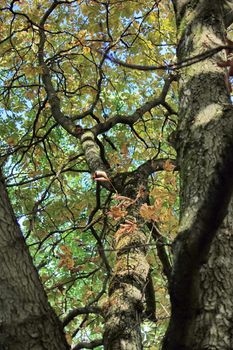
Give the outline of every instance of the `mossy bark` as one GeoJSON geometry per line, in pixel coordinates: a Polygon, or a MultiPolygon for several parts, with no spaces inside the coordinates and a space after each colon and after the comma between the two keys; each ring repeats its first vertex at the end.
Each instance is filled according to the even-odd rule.
{"type": "MultiPolygon", "coordinates": [[[[108,306],[106,312],[106,318],[104,340],[104,346],[105,350],[142,350],[141,326],[142,316],[145,300],[145,291],[148,280],[149,266],[146,256],[147,252],[147,239],[145,234],[142,230],[141,220],[139,213],[139,208],[146,199],[143,195],[128,209],[129,215],[128,220],[136,220],[136,227],[131,231],[120,232],[120,230],[115,234],[116,261],[111,281],[109,287],[109,295],[108,306]]],[[[137,179],[133,179],[126,186],[122,194],[123,195],[133,199],[137,196],[140,186],[146,181],[137,176],[137,179]]]]}

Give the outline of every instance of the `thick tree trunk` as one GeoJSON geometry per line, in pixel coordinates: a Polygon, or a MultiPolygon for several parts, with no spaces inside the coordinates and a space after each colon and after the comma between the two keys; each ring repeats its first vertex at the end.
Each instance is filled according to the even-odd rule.
{"type": "Polygon", "coordinates": [[[114,184],[109,181],[107,174],[108,170],[102,160],[100,149],[97,144],[93,132],[87,131],[82,134],[80,138],[85,157],[91,171],[94,175],[96,181],[103,181],[103,185],[108,189],[112,190],[113,188],[126,199],[127,204],[122,204],[121,210],[127,211],[127,215],[115,235],[116,260],[108,291],[109,297],[108,302],[105,306],[105,317],[104,350],[142,350],[141,324],[143,312],[146,317],[151,320],[155,321],[155,300],[153,282],[149,273],[149,264],[146,257],[147,253],[147,238],[142,229],[145,225],[139,213],[141,205],[147,202],[148,198],[147,186],[148,176],[148,170],[146,167],[131,173],[118,175],[115,179],[114,184]]]}
{"type": "Polygon", "coordinates": [[[36,270],[34,266],[27,247],[15,217],[6,191],[4,181],[1,174],[0,181],[0,350],[64,350],[69,348],[67,344],[58,319],[49,304],[36,270]]]}
{"type": "MultiPolygon", "coordinates": [[[[181,180],[181,213],[179,234],[174,245],[174,265],[170,287],[170,292],[172,311],[170,323],[163,345],[163,350],[228,350],[233,349],[233,204],[232,196],[233,182],[233,111],[228,90],[226,85],[225,68],[221,68],[217,65],[217,61],[224,59],[224,51],[193,65],[188,66],[179,71],[179,84],[180,100],[179,125],[177,133],[177,146],[181,180]]],[[[175,6],[177,19],[178,41],[177,57],[180,62],[211,49],[224,44],[225,34],[222,1],[203,0],[199,1],[193,0],[189,1],[177,0],[175,6]]]]}
{"type": "MultiPolygon", "coordinates": [[[[109,297],[108,306],[106,312],[106,318],[104,340],[104,348],[107,350],[142,350],[141,324],[143,309],[143,303],[145,300],[145,291],[148,281],[149,265],[146,258],[147,249],[146,245],[147,239],[141,227],[141,220],[139,214],[139,208],[146,199],[146,191],[131,207],[127,208],[129,216],[126,217],[126,220],[136,220],[137,227],[132,226],[132,231],[130,228],[124,231],[118,230],[115,237],[117,254],[112,277],[109,288],[109,297]]],[[[127,184],[121,195],[135,199],[139,192],[140,188],[140,184],[145,184],[145,179],[138,178],[132,178],[127,184]]]]}

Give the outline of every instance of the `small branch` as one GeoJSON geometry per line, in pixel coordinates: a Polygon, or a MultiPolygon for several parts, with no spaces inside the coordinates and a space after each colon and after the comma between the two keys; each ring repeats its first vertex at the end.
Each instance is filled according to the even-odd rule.
{"type": "MultiPolygon", "coordinates": [[[[39,45],[38,56],[39,63],[42,68],[42,79],[54,119],[70,134],[81,140],[82,147],[84,151],[86,161],[90,169],[93,174],[98,171],[102,171],[107,172],[106,166],[104,164],[101,157],[100,149],[96,142],[95,136],[92,131],[85,131],[80,127],[76,126],[74,122],[71,118],[67,118],[63,113],[61,109],[61,105],[60,100],[54,88],[49,68],[46,63],[44,50],[46,39],[44,28],[45,23],[49,16],[59,3],[63,2],[54,2],[47,11],[44,15],[40,23],[40,27],[39,31],[40,39],[39,45]]],[[[98,82],[98,86],[99,92],[93,105],[93,109],[98,100],[101,87],[102,73],[98,82]]],[[[108,182],[102,183],[102,185],[112,191],[112,185],[108,182]]],[[[105,58],[101,61],[103,62],[105,58]]]]}
{"type": "Polygon", "coordinates": [[[101,314],[101,308],[92,306],[88,306],[90,307],[85,307],[77,308],[73,310],[70,311],[64,319],[62,323],[63,327],[67,326],[76,316],[80,315],[93,313],[94,314],[101,314]]]}
{"type": "Polygon", "coordinates": [[[160,96],[155,98],[150,101],[147,102],[130,115],[117,115],[106,120],[105,122],[95,125],[91,130],[95,136],[96,136],[105,132],[109,130],[114,126],[117,124],[126,124],[131,126],[140,118],[147,112],[148,112],[153,108],[157,106],[165,103],[165,99],[167,95],[171,82],[175,80],[175,76],[171,75],[165,80],[165,83],[161,93],[160,96]]]}
{"type": "Polygon", "coordinates": [[[161,234],[157,228],[155,224],[149,223],[147,223],[147,225],[150,230],[152,234],[152,236],[156,243],[156,245],[158,256],[162,264],[164,273],[167,278],[168,282],[170,281],[172,268],[168,255],[165,248],[166,244],[166,243],[163,236],[161,234]]]}
{"type": "Polygon", "coordinates": [[[152,174],[157,171],[161,171],[165,170],[165,166],[166,162],[168,162],[172,165],[174,166],[174,170],[177,170],[177,163],[175,159],[165,158],[158,159],[154,158],[153,158],[140,165],[134,172],[134,173],[143,174],[148,176],[152,174]]]}
{"type": "Polygon", "coordinates": [[[76,131],[76,127],[73,121],[64,115],[61,110],[60,104],[60,100],[53,86],[49,68],[46,63],[44,57],[45,56],[44,49],[46,38],[44,27],[45,23],[49,16],[52,12],[60,3],[55,1],[49,8],[44,15],[40,23],[39,32],[40,39],[38,47],[39,47],[38,52],[38,58],[39,64],[42,69],[42,75],[41,73],[43,83],[47,94],[48,99],[54,119],[69,133],[74,136],[77,137],[76,131]]]}
{"type": "Polygon", "coordinates": [[[103,339],[97,339],[95,340],[94,340],[90,342],[82,342],[77,344],[76,346],[72,348],[72,350],[87,349],[92,349],[101,345],[103,345],[103,339]]]}
{"type": "Polygon", "coordinates": [[[106,268],[108,275],[110,275],[112,271],[111,267],[109,263],[105,253],[103,244],[101,239],[98,235],[96,231],[93,226],[90,229],[93,236],[96,239],[98,247],[98,251],[101,258],[106,268]]]}
{"type": "MultiPolygon", "coordinates": [[[[229,46],[221,45],[220,46],[213,48],[202,53],[191,57],[186,59],[181,62],[176,62],[164,65],[155,65],[157,66],[151,65],[153,66],[141,65],[133,64],[122,61],[116,58],[111,55],[106,55],[106,58],[112,62],[120,66],[131,69],[143,71],[147,71],[166,70],[177,70],[191,65],[204,60],[211,57],[215,54],[221,51],[221,50],[229,48],[229,46]]],[[[97,52],[101,53],[100,51],[97,52]]]]}

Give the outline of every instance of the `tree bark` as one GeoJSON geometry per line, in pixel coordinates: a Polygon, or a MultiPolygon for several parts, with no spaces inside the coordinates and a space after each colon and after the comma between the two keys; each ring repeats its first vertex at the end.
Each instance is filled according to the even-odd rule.
{"type": "MultiPolygon", "coordinates": [[[[104,341],[104,350],[142,350],[141,325],[145,299],[145,292],[148,282],[149,264],[146,259],[147,249],[146,245],[147,241],[146,235],[142,230],[142,221],[139,214],[139,208],[146,200],[147,195],[145,190],[143,195],[139,197],[137,201],[127,208],[128,212],[127,220],[135,220],[137,227],[122,232],[118,230],[115,235],[116,261],[114,265],[114,270],[109,287],[109,297],[106,314],[104,341]]],[[[146,190],[146,179],[141,176],[133,177],[128,182],[121,194],[133,200],[137,197],[143,185],[146,190]]]]}
{"type": "MultiPolygon", "coordinates": [[[[233,173],[233,111],[226,82],[226,69],[218,67],[217,62],[226,59],[223,51],[215,55],[193,65],[186,66],[179,73],[179,97],[180,101],[179,116],[179,124],[176,136],[181,182],[181,212],[179,233],[174,245],[174,265],[170,284],[171,312],[171,318],[168,330],[164,340],[163,350],[228,350],[233,349],[233,235],[232,229],[233,221],[233,201],[232,197],[233,185],[232,177],[233,173]]],[[[176,14],[178,41],[177,57],[179,62],[183,62],[191,57],[225,44],[225,26],[223,1],[197,0],[187,1],[179,0],[174,2],[176,14]]]]}
{"type": "Polygon", "coordinates": [[[0,350],[65,350],[69,349],[59,321],[50,306],[36,270],[33,265],[33,263],[24,239],[17,222],[11,206],[2,175],[0,175],[0,274],[0,350]]]}

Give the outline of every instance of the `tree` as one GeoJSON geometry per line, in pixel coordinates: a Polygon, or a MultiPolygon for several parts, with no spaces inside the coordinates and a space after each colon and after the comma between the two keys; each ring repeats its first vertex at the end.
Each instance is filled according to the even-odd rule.
{"type": "MultiPolygon", "coordinates": [[[[181,188],[180,196],[181,200],[181,209],[179,233],[175,241],[175,259],[170,287],[170,292],[172,308],[170,325],[165,340],[164,349],[232,349],[231,331],[232,309],[232,270],[231,266],[232,262],[231,234],[232,204],[232,109],[229,91],[226,87],[225,74],[216,62],[223,60],[222,53],[218,53],[203,61],[182,69],[179,81],[180,99],[179,124],[176,137],[180,168],[181,188]]],[[[186,2],[176,1],[175,7],[179,39],[177,54],[178,61],[188,61],[192,55],[201,55],[206,49],[213,50],[226,43],[225,29],[232,21],[232,13],[226,8],[227,14],[231,15],[231,19],[225,15],[223,3],[204,1],[198,3],[194,1],[186,2]],[[189,32],[189,40],[185,37],[189,32]]]]}
{"type": "Polygon", "coordinates": [[[1,239],[1,327],[0,344],[2,349],[40,349],[44,348],[49,349],[68,349],[67,343],[63,334],[61,325],[56,316],[48,304],[46,295],[40,282],[37,272],[34,267],[26,245],[22,236],[10,204],[5,187],[3,178],[1,175],[0,191],[1,197],[0,201],[1,205],[1,227],[0,229],[1,239]]]}
{"type": "MultiPolygon", "coordinates": [[[[174,10],[170,1],[57,1],[3,0],[1,6],[1,109],[2,166],[13,207],[52,306],[60,317],[65,328],[67,342],[75,344],[74,349],[90,348],[121,349],[142,349],[144,343],[151,349],[157,349],[163,337],[169,316],[167,296],[167,285],[171,300],[171,317],[163,344],[163,349],[231,349],[232,296],[231,241],[232,152],[231,105],[228,77],[222,64],[227,46],[225,31],[233,21],[231,1],[173,1],[174,10]],[[178,228],[178,169],[180,176],[180,223],[178,228]],[[177,62],[173,57],[177,46],[177,62]],[[177,28],[177,40],[175,34],[175,20],[177,28]],[[173,267],[170,259],[173,252],[173,267]]],[[[1,185],[1,199],[2,217],[7,217],[10,223],[7,231],[2,220],[2,280],[9,273],[2,295],[3,332],[9,338],[2,338],[2,347],[9,350],[18,348],[55,349],[68,348],[58,320],[49,305],[10,206],[3,179],[1,185]],[[8,307],[12,302],[22,319],[14,323],[15,315],[8,307]],[[31,308],[24,315],[24,310],[34,299],[37,309],[31,308]],[[5,263],[15,255],[19,264],[5,263]],[[24,295],[25,283],[30,284],[30,293],[24,295]]]]}

